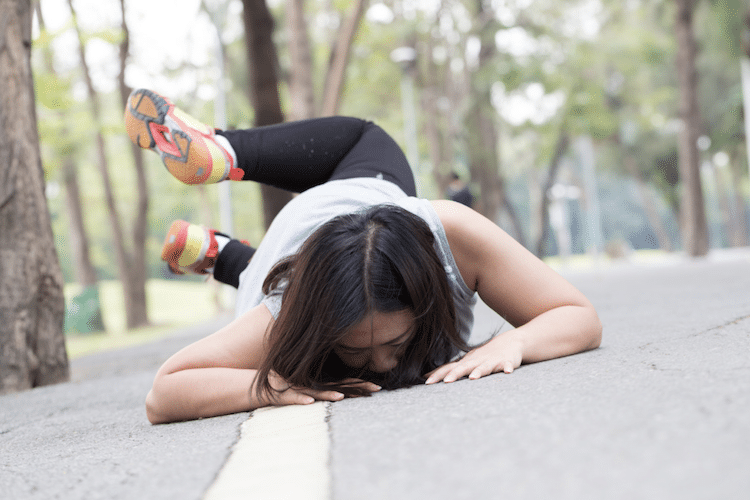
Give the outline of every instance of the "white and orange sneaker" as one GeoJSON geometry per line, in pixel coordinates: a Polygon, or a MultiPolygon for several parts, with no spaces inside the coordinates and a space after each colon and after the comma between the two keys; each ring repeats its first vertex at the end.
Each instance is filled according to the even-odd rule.
{"type": "Polygon", "coordinates": [[[198,225],[189,223],[183,220],[176,220],[172,224],[166,236],[162,251],[161,258],[166,262],[173,273],[178,274],[192,273],[197,274],[209,274],[208,270],[215,265],[219,251],[216,234],[223,235],[212,229],[208,229],[198,225]]]}
{"type": "Polygon", "coordinates": [[[166,98],[150,90],[144,89],[136,89],[130,94],[125,112],[125,123],[128,135],[135,144],[145,149],[150,149],[158,153],[170,173],[179,180],[187,184],[203,184],[216,183],[226,179],[241,180],[244,174],[242,170],[236,167],[236,156],[228,142],[222,136],[217,136],[214,129],[177,108],[166,98]]]}

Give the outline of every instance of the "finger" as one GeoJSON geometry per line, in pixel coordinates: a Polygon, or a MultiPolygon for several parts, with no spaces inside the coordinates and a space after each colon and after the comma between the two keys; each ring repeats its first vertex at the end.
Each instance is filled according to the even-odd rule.
{"type": "Polygon", "coordinates": [[[273,403],[274,406],[297,405],[307,405],[315,402],[315,398],[309,395],[291,389],[281,393],[273,403]]]}
{"type": "Polygon", "coordinates": [[[472,364],[462,364],[460,363],[455,367],[444,377],[443,381],[446,383],[450,383],[460,379],[469,374],[476,366],[472,364]]]}
{"type": "Polygon", "coordinates": [[[326,391],[321,391],[310,389],[298,389],[299,392],[313,398],[319,401],[338,401],[344,399],[344,394],[339,392],[330,390],[326,391]]]}
{"type": "Polygon", "coordinates": [[[367,382],[363,379],[350,377],[342,380],[341,379],[341,383],[347,385],[354,385],[367,382]]]}
{"type": "Polygon", "coordinates": [[[371,393],[376,392],[382,390],[382,387],[374,383],[370,382],[364,382],[366,383],[358,384],[352,387],[357,387],[371,393]]]}
{"type": "Polygon", "coordinates": [[[494,372],[494,364],[485,362],[473,369],[469,375],[469,379],[475,380],[490,374],[494,372]]]}
{"type": "Polygon", "coordinates": [[[354,378],[350,378],[342,381],[343,384],[348,387],[355,387],[360,388],[366,390],[370,392],[374,392],[381,391],[382,387],[372,382],[354,378]]]}
{"type": "Polygon", "coordinates": [[[456,364],[457,363],[453,362],[442,366],[432,371],[427,374],[428,377],[424,384],[432,384],[444,379],[445,375],[451,371],[456,364]]]}
{"type": "Polygon", "coordinates": [[[443,373],[443,375],[459,363],[459,360],[453,361],[440,366],[427,373],[426,375],[428,378],[441,372],[443,373]]]}
{"type": "Polygon", "coordinates": [[[507,361],[504,363],[503,370],[506,374],[509,374],[513,372],[514,370],[514,365],[511,361],[507,361]]]}

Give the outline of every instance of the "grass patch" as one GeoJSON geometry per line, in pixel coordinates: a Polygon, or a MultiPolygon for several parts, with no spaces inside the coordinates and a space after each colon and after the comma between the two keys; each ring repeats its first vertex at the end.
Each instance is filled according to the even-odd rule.
{"type": "MultiPolygon", "coordinates": [[[[148,280],[146,287],[147,306],[151,326],[129,330],[126,326],[123,289],[120,281],[101,281],[99,290],[103,319],[107,332],[66,335],[66,346],[69,358],[73,359],[92,353],[121,348],[153,341],[168,335],[178,328],[202,322],[215,316],[220,310],[217,299],[219,285],[214,282],[208,283],[174,280],[148,280]]],[[[74,284],[67,284],[64,291],[67,302],[81,291],[80,285],[74,284]]]]}

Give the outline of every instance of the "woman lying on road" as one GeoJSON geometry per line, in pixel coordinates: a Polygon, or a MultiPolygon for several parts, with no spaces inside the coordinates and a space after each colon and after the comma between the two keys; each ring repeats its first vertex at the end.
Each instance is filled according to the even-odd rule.
{"type": "Polygon", "coordinates": [[[578,353],[599,346],[602,326],[588,299],[489,220],[457,202],[418,200],[410,167],[397,143],[376,124],[353,118],[329,117],[236,131],[217,131],[175,108],[169,100],[147,89],[132,92],[124,115],[128,134],[137,145],[158,152],[170,173],[189,185],[227,180],[252,180],[300,193],[279,213],[257,249],[216,231],[182,221],[172,223],[161,255],[174,272],[212,273],[215,279],[238,288],[236,319],[226,327],[174,354],[159,370],[145,404],[150,422],[159,423],[247,411],[267,405],[309,404],[424,383],[452,382],[465,377],[476,379],[497,372],[511,373],[519,365],[578,353]],[[467,345],[477,295],[515,328],[475,348],[467,345]]]}

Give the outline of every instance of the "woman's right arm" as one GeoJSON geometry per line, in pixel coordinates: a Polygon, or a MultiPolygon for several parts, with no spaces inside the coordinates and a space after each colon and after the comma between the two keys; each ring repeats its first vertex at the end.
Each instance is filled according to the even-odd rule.
{"type": "MultiPolygon", "coordinates": [[[[252,410],[271,403],[259,397],[251,390],[257,371],[265,356],[264,338],[268,327],[273,320],[266,306],[260,304],[215,333],[184,348],[168,359],[157,373],[151,390],[146,399],[146,408],[149,421],[154,424],[208,417],[252,410]]],[[[274,404],[309,404],[317,399],[334,401],[343,398],[332,391],[323,392],[289,389],[279,394],[274,404]]]]}

